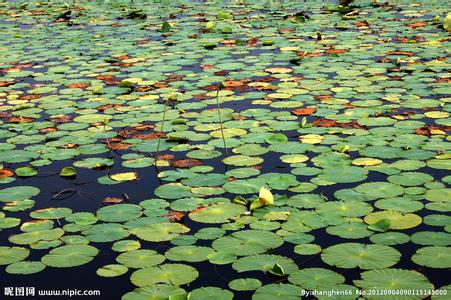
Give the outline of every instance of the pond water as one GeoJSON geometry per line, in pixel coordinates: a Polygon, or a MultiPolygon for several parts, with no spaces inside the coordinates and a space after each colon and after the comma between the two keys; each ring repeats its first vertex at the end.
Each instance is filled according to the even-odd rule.
{"type": "Polygon", "coordinates": [[[382,3],[358,0],[351,8],[340,8],[332,1],[238,2],[187,2],[93,1],[21,3],[10,1],[0,4],[0,264],[2,296],[11,287],[34,287],[38,298],[37,290],[98,290],[97,299],[327,299],[357,299],[360,292],[367,299],[424,299],[446,299],[450,289],[451,245],[450,143],[449,35],[441,25],[449,9],[439,1],[382,3]]]}

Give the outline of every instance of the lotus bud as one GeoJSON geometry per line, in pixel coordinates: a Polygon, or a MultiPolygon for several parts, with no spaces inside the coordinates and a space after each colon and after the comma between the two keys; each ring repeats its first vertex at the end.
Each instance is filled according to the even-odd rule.
{"type": "Polygon", "coordinates": [[[262,206],[269,205],[273,205],[274,201],[274,199],[272,193],[267,189],[263,187],[261,187],[259,193],[259,202],[260,202],[262,206]]]}

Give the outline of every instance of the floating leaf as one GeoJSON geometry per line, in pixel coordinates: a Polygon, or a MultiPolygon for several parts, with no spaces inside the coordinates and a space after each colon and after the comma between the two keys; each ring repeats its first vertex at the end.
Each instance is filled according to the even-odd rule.
{"type": "Polygon", "coordinates": [[[322,260],[328,264],[342,268],[353,268],[358,267],[362,269],[380,269],[389,267],[397,263],[402,255],[392,247],[380,245],[373,245],[371,244],[367,245],[356,243],[344,243],[331,246],[325,249],[321,255],[322,260]]]}
{"type": "Polygon", "coordinates": [[[199,275],[198,271],[192,267],[187,265],[181,264],[164,264],[159,266],[140,269],[131,274],[131,279],[132,283],[136,285],[141,287],[148,286],[152,286],[158,283],[164,283],[178,286],[179,285],[187,284],[195,280],[199,275]]]}
{"type": "Polygon", "coordinates": [[[62,268],[74,267],[88,263],[93,260],[94,256],[98,254],[97,248],[87,245],[67,245],[56,248],[52,250],[41,258],[42,263],[48,266],[62,268]]]}

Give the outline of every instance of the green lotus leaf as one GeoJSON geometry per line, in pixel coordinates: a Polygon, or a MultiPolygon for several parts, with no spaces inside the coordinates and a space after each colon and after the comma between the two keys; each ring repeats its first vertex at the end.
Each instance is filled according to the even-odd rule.
{"type": "Polygon", "coordinates": [[[182,234],[190,231],[190,229],[185,226],[181,224],[175,223],[164,222],[162,223],[151,224],[131,230],[131,232],[141,239],[147,241],[155,242],[168,241],[182,234]]]}
{"type": "Polygon", "coordinates": [[[251,181],[243,180],[235,180],[233,181],[227,182],[223,187],[225,191],[230,193],[237,194],[255,194],[259,192],[260,186],[259,186],[255,183],[251,181]]]}
{"type": "Polygon", "coordinates": [[[67,245],[56,248],[52,250],[41,258],[42,263],[48,266],[60,268],[65,268],[79,266],[88,263],[93,260],[99,251],[95,247],[88,245],[67,245]]]}
{"type": "Polygon", "coordinates": [[[21,261],[27,257],[29,256],[30,252],[28,249],[20,247],[14,247],[0,246],[0,265],[7,265],[21,261]]]}
{"type": "Polygon", "coordinates": [[[88,114],[84,115],[81,115],[75,118],[74,119],[75,122],[84,123],[91,123],[104,122],[108,122],[112,117],[112,116],[100,114],[88,114]]]}
{"type": "Polygon", "coordinates": [[[96,223],[98,220],[98,218],[91,213],[87,212],[77,212],[79,213],[74,213],[65,218],[66,221],[68,222],[72,222],[79,225],[90,225],[96,223]]]}
{"type": "Polygon", "coordinates": [[[236,218],[247,210],[245,207],[241,205],[230,203],[216,203],[218,204],[213,204],[192,212],[189,215],[190,219],[197,222],[204,223],[225,223],[232,219],[236,218]]]}
{"type": "Polygon", "coordinates": [[[222,236],[226,233],[226,231],[220,228],[214,227],[205,227],[207,228],[202,228],[198,230],[194,236],[199,239],[209,240],[213,240],[222,236]]]}
{"type": "Polygon", "coordinates": [[[157,299],[171,299],[177,300],[179,296],[181,300],[186,298],[186,292],[182,289],[178,287],[172,285],[166,284],[155,284],[155,285],[138,288],[131,292],[129,292],[122,296],[122,300],[137,300],[149,298],[149,297],[157,299]]]}
{"type": "Polygon", "coordinates": [[[177,286],[190,283],[196,279],[199,275],[198,271],[194,268],[190,266],[182,264],[164,264],[159,266],[143,268],[133,272],[130,279],[132,283],[139,287],[150,286],[150,287],[158,283],[164,283],[173,285],[177,286]]]}
{"type": "Polygon", "coordinates": [[[260,254],[272,249],[275,249],[283,244],[283,239],[271,232],[266,231],[254,230],[243,230],[241,231],[235,232],[230,235],[224,236],[219,238],[212,243],[212,247],[217,251],[229,252],[239,256],[248,255],[260,254]]]}
{"type": "Polygon", "coordinates": [[[368,230],[366,225],[361,223],[352,222],[349,222],[334,226],[330,226],[326,228],[326,232],[331,235],[334,235],[339,236],[343,238],[350,239],[358,239],[367,237],[373,234],[374,233],[369,230],[368,230]]]}
{"type": "Polygon", "coordinates": [[[97,218],[102,221],[109,222],[124,222],[135,219],[139,218],[142,214],[141,210],[141,206],[133,204],[117,204],[115,205],[107,206],[100,208],[97,212],[97,218]]]}
{"type": "Polygon", "coordinates": [[[260,280],[252,278],[239,278],[231,281],[228,284],[231,289],[238,291],[250,291],[255,290],[260,287],[262,286],[262,284],[260,280]]]}
{"type": "Polygon", "coordinates": [[[154,194],[158,197],[166,199],[177,199],[181,198],[192,197],[193,195],[191,192],[190,188],[180,183],[170,183],[162,185],[161,185],[157,188],[154,190],[154,194]]]}
{"type": "Polygon", "coordinates": [[[244,168],[239,168],[228,171],[225,174],[230,177],[239,178],[246,178],[258,175],[260,174],[260,171],[258,169],[250,167],[242,167],[244,168]]]}
{"type": "Polygon", "coordinates": [[[172,248],[165,252],[166,258],[172,261],[180,261],[195,262],[199,262],[207,260],[207,256],[213,252],[213,249],[208,247],[196,246],[178,246],[172,248]]]}
{"type": "Polygon", "coordinates": [[[423,266],[440,269],[447,268],[451,268],[451,255],[449,247],[435,246],[429,246],[431,247],[426,247],[418,249],[412,257],[412,261],[417,264],[423,266]]]}
{"type": "Polygon", "coordinates": [[[37,219],[60,219],[68,217],[72,212],[73,211],[69,208],[60,207],[56,208],[47,208],[34,211],[30,213],[30,217],[37,219]]]}
{"type": "Polygon", "coordinates": [[[327,201],[329,202],[324,202],[317,205],[314,209],[320,214],[326,215],[329,214],[336,214],[341,216],[352,217],[359,217],[364,216],[371,212],[373,209],[371,205],[367,203],[358,201],[327,201]]]}
{"type": "Polygon", "coordinates": [[[0,218],[0,230],[3,229],[15,227],[19,225],[21,220],[17,218],[2,217],[4,218],[0,218]]]}
{"type": "Polygon", "coordinates": [[[425,224],[433,226],[444,226],[451,225],[451,216],[440,214],[431,214],[426,216],[425,216],[423,220],[425,224]]]}
{"type": "Polygon", "coordinates": [[[16,163],[27,162],[39,157],[39,153],[30,151],[22,150],[10,150],[6,151],[0,151],[0,162],[9,163],[16,163]]]}
{"type": "Polygon", "coordinates": [[[366,195],[372,199],[382,198],[386,198],[395,197],[403,194],[404,190],[401,186],[390,183],[384,182],[368,182],[370,183],[365,183],[358,186],[354,189],[358,192],[366,195]]]}
{"type": "Polygon", "coordinates": [[[408,198],[404,197],[396,197],[394,198],[387,198],[376,201],[375,206],[380,209],[391,210],[399,211],[404,213],[409,212],[414,212],[422,209],[423,208],[423,204],[419,201],[413,201],[408,198]]]}
{"type": "Polygon", "coordinates": [[[340,183],[349,183],[362,181],[366,179],[369,171],[363,168],[359,167],[348,166],[350,167],[332,168],[325,168],[322,172],[318,177],[319,179],[331,182],[340,183]]]}
{"type": "Polygon", "coordinates": [[[217,287],[210,287],[206,286],[208,287],[203,287],[195,289],[189,293],[189,298],[195,300],[207,299],[218,300],[232,300],[233,298],[233,293],[227,290],[222,289],[217,287]]]}
{"type": "Polygon", "coordinates": [[[401,254],[395,249],[391,247],[382,245],[376,245],[370,244],[368,245],[356,243],[344,243],[334,245],[327,248],[322,252],[321,257],[324,262],[330,265],[348,269],[358,267],[362,269],[380,269],[392,266],[398,262],[401,256],[401,254]]]}
{"type": "Polygon", "coordinates": [[[389,246],[393,245],[402,244],[409,242],[410,238],[407,234],[402,233],[398,232],[388,232],[386,233],[381,233],[375,234],[370,237],[370,241],[377,244],[385,245],[389,246]]]}
{"type": "Polygon", "coordinates": [[[111,223],[101,224],[94,225],[89,229],[82,232],[86,237],[89,241],[96,242],[109,242],[116,241],[129,236],[129,232],[125,229],[119,224],[111,223]]]}
{"type": "Polygon", "coordinates": [[[265,285],[256,290],[252,297],[253,300],[267,300],[278,299],[295,300],[300,299],[302,291],[300,287],[290,284],[275,283],[271,284],[265,285]]]}
{"type": "Polygon", "coordinates": [[[153,250],[148,250],[143,249],[139,250],[131,250],[120,254],[115,260],[122,265],[132,268],[137,268],[152,267],[162,263],[165,259],[165,257],[153,250]]]}
{"type": "Polygon", "coordinates": [[[22,177],[30,177],[35,175],[39,173],[33,168],[28,166],[24,166],[26,167],[21,167],[16,169],[15,172],[17,176],[22,177]]]}
{"type": "Polygon", "coordinates": [[[239,259],[233,263],[232,268],[239,272],[254,271],[260,271],[267,272],[271,271],[274,265],[278,264],[283,269],[285,274],[290,274],[298,270],[297,265],[290,259],[286,257],[278,255],[273,255],[261,254],[259,255],[247,256],[239,259]]]}
{"type": "Polygon", "coordinates": [[[97,275],[104,277],[115,277],[120,276],[124,274],[128,271],[128,268],[122,265],[114,264],[108,264],[96,270],[97,275]]]}
{"type": "Polygon", "coordinates": [[[223,162],[228,165],[239,166],[251,166],[259,164],[263,162],[263,159],[259,157],[253,157],[245,155],[233,155],[235,156],[230,156],[224,159],[223,162]]]}
{"type": "Polygon", "coordinates": [[[295,186],[299,184],[299,181],[297,181],[295,176],[290,174],[274,174],[268,181],[267,183],[271,188],[281,190],[285,190],[292,186],[295,186]]]}
{"type": "Polygon", "coordinates": [[[39,241],[50,241],[55,240],[59,238],[64,234],[64,230],[60,228],[56,228],[54,229],[38,231],[27,232],[15,235],[13,235],[9,237],[9,241],[16,244],[22,244],[22,245],[35,243],[39,241]]]}
{"type": "Polygon", "coordinates": [[[137,250],[141,248],[141,245],[139,241],[135,240],[121,240],[123,241],[118,241],[113,244],[112,246],[112,250],[119,252],[125,252],[130,251],[137,250]]]}
{"type": "Polygon", "coordinates": [[[327,269],[319,268],[305,268],[290,274],[288,280],[292,283],[298,285],[305,289],[312,290],[322,287],[328,287],[333,286],[344,283],[345,279],[342,275],[327,269]]]}
{"type": "Polygon", "coordinates": [[[447,188],[442,188],[444,189],[434,189],[426,191],[426,193],[424,195],[425,199],[430,201],[437,202],[451,202],[451,189],[447,188]]]}
{"type": "Polygon", "coordinates": [[[424,231],[419,231],[411,235],[411,241],[416,244],[423,245],[445,246],[451,245],[451,233],[442,232],[424,231]]]}
{"type": "Polygon", "coordinates": [[[389,220],[391,229],[400,230],[411,228],[415,227],[422,223],[422,219],[417,215],[409,213],[405,214],[396,211],[392,211],[386,210],[388,211],[380,211],[371,213],[365,216],[364,220],[367,224],[372,225],[378,222],[383,219],[389,220]]]}
{"type": "Polygon", "coordinates": [[[416,186],[425,184],[427,182],[433,181],[433,177],[430,175],[425,173],[417,172],[403,172],[403,173],[396,175],[392,175],[387,178],[389,182],[403,186],[416,186]]]}
{"type": "MultiPolygon", "coordinates": [[[[364,290],[368,295],[370,290],[392,290],[395,294],[397,299],[403,300],[404,299],[420,299],[424,297],[417,295],[396,295],[396,291],[409,290],[428,290],[434,288],[427,278],[422,274],[412,270],[394,269],[383,269],[379,270],[374,270],[366,271],[361,273],[361,279],[358,280],[354,280],[354,284],[364,290]]],[[[380,299],[380,296],[376,295],[369,295],[365,298],[372,299],[380,299]]]]}
{"type": "Polygon", "coordinates": [[[295,246],[294,251],[296,254],[303,255],[313,255],[321,252],[321,246],[320,246],[316,244],[300,244],[302,245],[297,245],[295,246]]]}
{"type": "Polygon", "coordinates": [[[451,160],[447,159],[448,160],[442,159],[432,159],[427,161],[427,166],[431,168],[436,169],[451,170],[451,160]]]}
{"type": "Polygon", "coordinates": [[[40,189],[36,188],[37,187],[25,186],[17,186],[15,187],[5,188],[1,190],[0,191],[0,201],[3,202],[9,202],[25,200],[31,197],[35,196],[40,193],[40,189]]]}
{"type": "Polygon", "coordinates": [[[75,169],[76,168],[70,167],[64,167],[60,172],[60,176],[65,177],[71,177],[76,175],[77,173],[75,169]]]}
{"type": "Polygon", "coordinates": [[[23,275],[34,274],[40,272],[45,269],[46,266],[42,263],[38,261],[19,261],[21,262],[16,262],[11,264],[6,267],[5,271],[10,274],[19,274],[23,275]]]}
{"type": "Polygon", "coordinates": [[[208,255],[207,257],[210,263],[220,265],[229,264],[237,260],[237,256],[233,253],[224,251],[216,251],[218,252],[213,252],[208,255]]]}
{"type": "Polygon", "coordinates": [[[129,168],[143,168],[148,167],[154,164],[154,158],[142,157],[140,158],[132,159],[123,161],[122,164],[122,166],[129,168]]]}
{"type": "Polygon", "coordinates": [[[110,159],[102,158],[87,158],[82,160],[74,162],[73,166],[80,168],[87,168],[91,169],[100,168],[113,165],[114,161],[110,159]]]}
{"type": "Polygon", "coordinates": [[[183,180],[182,179],[182,183],[188,186],[195,187],[199,187],[203,186],[207,187],[220,186],[227,182],[227,176],[226,176],[222,174],[216,174],[211,173],[207,174],[198,174],[183,180]]]}

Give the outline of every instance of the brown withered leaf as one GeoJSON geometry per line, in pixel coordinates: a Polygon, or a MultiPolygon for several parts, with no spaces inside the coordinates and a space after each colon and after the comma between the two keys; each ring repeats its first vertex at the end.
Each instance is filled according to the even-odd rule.
{"type": "Polygon", "coordinates": [[[36,120],[34,119],[36,118],[20,116],[18,117],[12,117],[5,122],[10,123],[30,123],[36,120]]]}
{"type": "MultiPolygon", "coordinates": [[[[107,143],[107,147],[112,150],[127,150],[132,145],[125,143],[107,143]]],[[[106,141],[105,142],[106,144],[106,141]]]]}
{"type": "Polygon", "coordinates": [[[179,168],[190,168],[195,166],[199,166],[203,164],[203,161],[199,159],[195,159],[189,158],[187,159],[183,159],[172,161],[170,164],[171,166],[179,168]]]}
{"type": "Polygon", "coordinates": [[[173,154],[158,154],[157,159],[158,160],[169,161],[175,158],[175,155],[173,154]]]}
{"type": "Polygon", "coordinates": [[[310,115],[316,112],[317,109],[313,107],[309,108],[298,108],[291,111],[294,114],[298,116],[300,115],[304,116],[306,115],[310,115]]]}
{"type": "Polygon", "coordinates": [[[69,84],[68,87],[71,88],[84,88],[89,86],[89,83],[71,83],[73,84],[69,84]]]}
{"type": "Polygon", "coordinates": [[[427,26],[427,23],[425,22],[421,22],[422,21],[418,22],[412,23],[405,25],[413,29],[420,28],[418,27],[423,27],[427,26]]]}
{"type": "Polygon", "coordinates": [[[103,201],[104,204],[107,205],[117,204],[122,202],[125,200],[121,198],[111,197],[106,197],[103,201]]]}
{"type": "Polygon", "coordinates": [[[19,99],[22,100],[31,100],[41,98],[42,96],[38,94],[30,94],[28,95],[23,95],[19,96],[19,99]]]}
{"type": "Polygon", "coordinates": [[[142,125],[138,125],[133,128],[137,130],[140,131],[144,131],[154,129],[156,126],[152,124],[144,124],[142,125]]]}
{"type": "Polygon", "coordinates": [[[401,55],[412,56],[414,53],[411,51],[388,51],[390,52],[386,52],[385,55],[401,55]]]}
{"type": "Polygon", "coordinates": [[[145,140],[152,140],[160,138],[165,138],[166,136],[167,135],[163,132],[153,132],[151,133],[147,133],[134,135],[133,138],[145,140]]]}
{"type": "Polygon", "coordinates": [[[53,117],[52,122],[56,123],[57,124],[70,122],[72,119],[72,117],[68,115],[65,115],[65,116],[54,118],[53,117]]]}
{"type": "Polygon", "coordinates": [[[11,114],[4,112],[0,112],[0,118],[6,118],[11,117],[11,114]]]}

